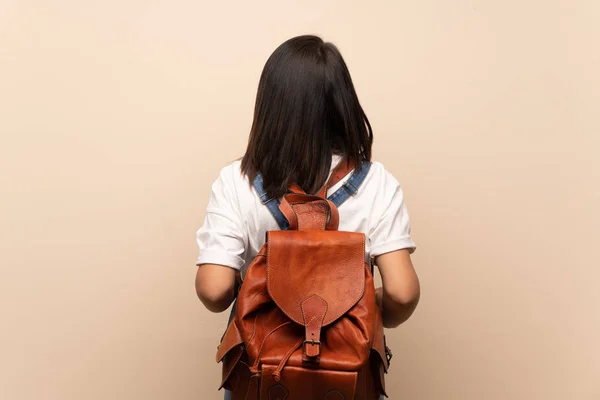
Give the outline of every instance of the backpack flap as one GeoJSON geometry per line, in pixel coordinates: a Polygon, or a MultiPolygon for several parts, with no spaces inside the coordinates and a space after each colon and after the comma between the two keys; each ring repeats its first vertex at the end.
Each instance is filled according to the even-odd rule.
{"type": "Polygon", "coordinates": [[[267,233],[267,287],[269,295],[280,309],[293,321],[305,327],[304,356],[305,360],[319,362],[321,329],[335,321],[347,312],[362,298],[365,287],[365,262],[364,258],[365,236],[361,233],[332,231],[308,230],[306,231],[272,231],[267,233]]]}

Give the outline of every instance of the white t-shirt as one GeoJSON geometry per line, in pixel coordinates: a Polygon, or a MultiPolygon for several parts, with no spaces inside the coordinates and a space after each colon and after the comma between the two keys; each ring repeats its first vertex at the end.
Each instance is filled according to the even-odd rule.
{"type": "MultiPolygon", "coordinates": [[[[266,232],[272,230],[279,230],[278,224],[268,209],[262,202],[246,176],[241,173],[241,161],[236,161],[221,170],[220,175],[213,184],[203,226],[197,232],[197,240],[199,247],[198,265],[206,263],[224,265],[244,272],[265,242],[266,232]]],[[[408,249],[412,252],[416,247],[411,238],[410,220],[399,183],[384,167],[381,163],[373,162],[365,179],[355,195],[339,206],[339,231],[363,232],[367,238],[366,243],[365,256],[368,261],[373,257],[395,250],[408,249]]],[[[351,172],[327,191],[327,196],[331,195],[349,179],[351,172]]],[[[342,157],[333,155],[331,171],[337,166],[342,157]]]]}

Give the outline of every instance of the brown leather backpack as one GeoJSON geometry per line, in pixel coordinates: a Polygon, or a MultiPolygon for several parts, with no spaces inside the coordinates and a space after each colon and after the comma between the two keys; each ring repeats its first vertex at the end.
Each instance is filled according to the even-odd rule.
{"type": "MultiPolygon", "coordinates": [[[[289,223],[288,230],[267,232],[266,242],[248,269],[239,292],[234,316],[223,337],[217,353],[217,362],[224,362],[221,387],[230,390],[232,400],[305,400],[314,399],[333,400],[356,399],[374,400],[385,394],[384,379],[391,355],[385,344],[381,312],[376,303],[372,271],[365,261],[365,235],[360,233],[338,231],[339,213],[334,203],[320,196],[307,195],[296,185],[292,185],[290,194],[284,195],[279,208],[289,223]]],[[[327,186],[330,187],[352,167],[352,163],[345,164],[336,170],[327,186]]]]}

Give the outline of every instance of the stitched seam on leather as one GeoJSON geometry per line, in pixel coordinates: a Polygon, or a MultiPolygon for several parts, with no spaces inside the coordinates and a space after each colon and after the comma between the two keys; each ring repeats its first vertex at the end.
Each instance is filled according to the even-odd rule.
{"type": "MultiPolygon", "coordinates": [[[[303,323],[294,318],[285,311],[278,302],[272,295],[270,291],[270,264],[271,256],[270,258],[271,247],[267,245],[267,291],[269,295],[269,296],[282,312],[289,318],[293,321],[301,325],[303,325],[303,323]]],[[[270,235],[270,233],[268,233],[267,240],[270,235]]]]}
{"type": "MultiPolygon", "coordinates": [[[[325,325],[325,321],[323,321],[323,327],[328,325],[332,323],[338,319],[350,310],[363,298],[365,289],[365,278],[363,273],[362,278],[362,282],[363,282],[362,286],[360,290],[360,294],[357,299],[351,306],[341,313],[333,318],[331,321],[326,324],[325,325]]],[[[361,254],[362,260],[361,264],[364,270],[364,263],[365,241],[365,236],[366,235],[362,234],[362,249],[361,254]]]]}
{"type": "MultiPolygon", "coordinates": [[[[267,291],[270,297],[282,312],[292,320],[297,323],[304,326],[304,324],[297,319],[293,317],[284,310],[278,302],[272,295],[270,292],[270,259],[271,261],[270,252],[271,250],[269,246],[267,246],[267,291]]],[[[363,283],[356,301],[347,308],[334,317],[327,323],[323,319],[322,327],[327,326],[334,322],[350,310],[361,300],[364,295],[365,287],[365,278],[363,272],[362,279],[363,283]]],[[[361,259],[361,265],[364,270],[365,239],[365,235],[361,234],[362,238],[361,259]]]]}
{"type": "MultiPolygon", "coordinates": [[[[321,315],[323,316],[317,315],[315,315],[310,319],[311,320],[305,323],[308,325],[320,316],[320,319],[323,320],[326,313],[328,309],[328,305],[325,301],[326,306],[325,307],[325,312],[321,315]]],[[[305,320],[306,321],[306,316],[303,305],[301,305],[303,316],[305,320]]],[[[308,298],[313,297],[318,295],[313,295],[308,298]]]]}
{"type": "MultiPolygon", "coordinates": [[[[303,301],[300,305],[302,312],[303,317],[306,322],[306,316],[304,308],[304,302],[313,297],[317,297],[322,300],[325,304],[325,309],[321,316],[320,314],[321,324],[321,328],[322,330],[324,318],[327,313],[329,306],[327,302],[319,296],[317,294],[313,294],[303,301]]],[[[305,326],[308,325],[314,320],[320,316],[318,315],[314,315],[311,320],[305,323],[305,326]]]]}

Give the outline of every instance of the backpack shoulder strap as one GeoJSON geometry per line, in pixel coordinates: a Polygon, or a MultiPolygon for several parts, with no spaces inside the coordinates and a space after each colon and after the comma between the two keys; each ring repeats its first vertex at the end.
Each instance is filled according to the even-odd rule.
{"type": "MultiPolygon", "coordinates": [[[[360,169],[355,168],[353,173],[346,183],[327,198],[338,207],[346,201],[351,196],[355,195],[367,176],[372,162],[362,161],[360,169]]],[[[287,230],[289,226],[288,222],[284,215],[279,208],[280,204],[279,200],[275,198],[269,198],[263,187],[263,181],[262,176],[258,173],[253,183],[253,185],[261,201],[268,209],[273,216],[281,230],[287,230]]],[[[334,175],[327,186],[333,186],[346,175],[334,175]]]]}
{"type": "Polygon", "coordinates": [[[342,204],[351,196],[355,195],[367,176],[371,166],[371,162],[363,161],[360,169],[355,169],[351,176],[345,184],[337,190],[330,196],[327,198],[331,201],[338,207],[342,204]]]}
{"type": "Polygon", "coordinates": [[[275,198],[270,198],[266,192],[263,187],[263,178],[259,172],[254,180],[253,186],[257,193],[261,201],[268,209],[273,216],[281,230],[287,230],[289,226],[288,222],[283,213],[279,210],[280,201],[275,198]]]}
{"type": "Polygon", "coordinates": [[[330,177],[323,187],[320,190],[317,195],[325,199],[327,190],[332,187],[345,177],[347,174],[355,168],[355,161],[351,159],[345,159],[340,162],[333,170],[330,177]]]}

